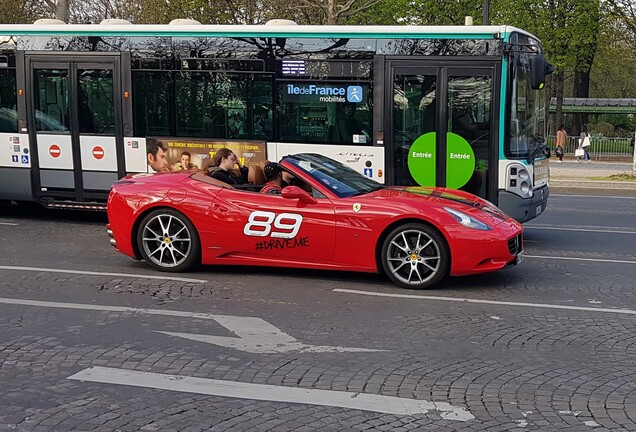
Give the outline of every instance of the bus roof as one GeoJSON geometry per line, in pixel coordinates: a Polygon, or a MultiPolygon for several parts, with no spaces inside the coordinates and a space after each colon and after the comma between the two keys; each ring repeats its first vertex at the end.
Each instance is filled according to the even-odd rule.
{"type": "Polygon", "coordinates": [[[328,26],[310,25],[182,25],[154,24],[0,24],[0,35],[14,36],[88,36],[169,37],[252,37],[337,38],[418,39],[445,38],[478,39],[502,39],[507,41],[511,32],[518,32],[536,38],[535,36],[523,30],[508,25],[492,26],[356,26],[332,25],[328,26]]]}

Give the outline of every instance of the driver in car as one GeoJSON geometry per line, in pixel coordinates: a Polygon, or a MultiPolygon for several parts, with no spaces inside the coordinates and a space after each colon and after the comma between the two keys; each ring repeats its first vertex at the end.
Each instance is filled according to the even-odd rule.
{"type": "Polygon", "coordinates": [[[263,169],[264,174],[267,182],[260,192],[268,194],[281,194],[283,186],[282,169],[280,165],[273,162],[269,162],[263,169]]]}

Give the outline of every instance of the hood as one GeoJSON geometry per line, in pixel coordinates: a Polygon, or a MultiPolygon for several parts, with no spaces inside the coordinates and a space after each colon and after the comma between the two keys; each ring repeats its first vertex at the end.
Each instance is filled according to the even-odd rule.
{"type": "Polygon", "coordinates": [[[449,207],[471,215],[484,222],[493,226],[497,225],[502,222],[511,218],[493,204],[486,200],[464,191],[452,189],[436,187],[419,187],[411,186],[405,187],[401,186],[399,187],[389,187],[373,192],[370,196],[382,197],[401,198],[418,207],[418,203],[425,203],[429,206],[440,207],[449,207]]]}

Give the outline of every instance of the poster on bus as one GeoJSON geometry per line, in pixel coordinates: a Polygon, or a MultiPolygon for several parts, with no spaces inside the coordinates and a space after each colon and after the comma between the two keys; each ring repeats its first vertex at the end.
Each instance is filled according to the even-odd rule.
{"type": "Polygon", "coordinates": [[[167,149],[167,156],[168,166],[171,171],[177,171],[185,169],[192,170],[207,170],[208,166],[212,164],[212,159],[217,150],[224,148],[229,148],[240,159],[242,164],[246,166],[256,164],[266,159],[266,143],[262,141],[246,140],[242,141],[213,139],[215,140],[159,137],[155,139],[167,149]]]}

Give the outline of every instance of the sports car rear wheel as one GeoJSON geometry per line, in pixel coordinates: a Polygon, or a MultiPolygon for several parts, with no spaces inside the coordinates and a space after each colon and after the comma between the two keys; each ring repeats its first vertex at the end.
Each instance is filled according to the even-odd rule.
{"type": "Polygon", "coordinates": [[[159,209],[151,212],[144,217],[139,226],[137,233],[137,241],[142,257],[149,265],[158,270],[172,272],[181,272],[191,268],[200,261],[200,242],[197,232],[190,220],[181,213],[170,209],[159,209]]]}
{"type": "Polygon", "coordinates": [[[431,287],[440,281],[447,273],[450,261],[450,254],[443,236],[432,227],[422,224],[413,223],[399,226],[388,235],[383,245],[382,252],[382,263],[384,271],[393,282],[402,287],[412,289],[423,289],[431,287]]]}

